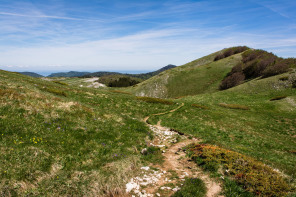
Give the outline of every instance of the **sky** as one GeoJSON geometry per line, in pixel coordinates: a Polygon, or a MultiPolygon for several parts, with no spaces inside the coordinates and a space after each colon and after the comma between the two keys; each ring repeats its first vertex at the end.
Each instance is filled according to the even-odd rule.
{"type": "Polygon", "coordinates": [[[0,69],[15,71],[32,71],[42,73],[60,71],[131,71],[136,72],[156,70],[169,64],[181,65],[224,48],[233,46],[244,45],[254,48],[266,50],[282,57],[296,57],[296,0],[208,0],[204,1],[194,0],[45,0],[0,0],[0,69]]]}

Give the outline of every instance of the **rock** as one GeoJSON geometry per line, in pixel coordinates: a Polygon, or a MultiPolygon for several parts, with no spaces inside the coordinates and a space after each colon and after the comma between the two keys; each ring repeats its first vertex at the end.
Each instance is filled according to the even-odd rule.
{"type": "Polygon", "coordinates": [[[141,154],[143,155],[147,155],[147,148],[145,148],[141,150],[141,154]]]}

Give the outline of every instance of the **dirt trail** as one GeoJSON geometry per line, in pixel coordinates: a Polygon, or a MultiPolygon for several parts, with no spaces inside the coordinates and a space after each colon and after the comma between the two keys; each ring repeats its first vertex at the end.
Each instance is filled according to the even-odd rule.
{"type": "MultiPolygon", "coordinates": [[[[200,170],[194,162],[188,160],[182,148],[192,143],[197,143],[199,140],[194,138],[190,139],[185,135],[179,135],[179,133],[172,131],[168,128],[161,126],[161,120],[155,125],[151,125],[147,122],[150,116],[144,118],[144,123],[147,123],[150,128],[154,133],[155,137],[151,143],[150,141],[150,146],[158,146],[163,150],[164,162],[162,165],[153,165],[142,167],[143,172],[141,176],[135,177],[126,185],[127,187],[126,191],[131,194],[131,196],[147,197],[152,196],[170,196],[182,187],[179,183],[185,180],[185,177],[198,178],[202,179],[206,185],[207,189],[207,197],[217,197],[221,191],[220,185],[214,181],[206,174],[200,170]]],[[[184,106],[183,102],[179,107],[168,112],[153,114],[155,116],[174,112],[184,106]]]]}

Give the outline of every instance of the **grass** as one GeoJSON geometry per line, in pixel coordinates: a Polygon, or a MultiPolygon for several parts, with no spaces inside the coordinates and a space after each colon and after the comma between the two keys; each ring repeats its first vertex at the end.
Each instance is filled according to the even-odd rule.
{"type": "Polygon", "coordinates": [[[138,96],[143,96],[165,98],[174,98],[182,96],[199,94],[206,93],[210,93],[218,91],[220,83],[227,73],[230,72],[231,68],[241,61],[241,54],[237,54],[227,58],[215,62],[213,61],[216,55],[221,52],[217,52],[201,58],[181,66],[166,71],[139,84],[133,88],[127,88],[127,91],[133,92],[138,96]]]}
{"type": "MultiPolygon", "coordinates": [[[[289,177],[290,181],[295,183],[295,164],[296,156],[293,152],[295,145],[296,126],[295,117],[296,90],[288,86],[282,86],[278,79],[281,75],[259,80],[254,80],[228,90],[209,94],[185,97],[177,100],[179,102],[184,102],[186,105],[174,113],[162,115],[161,117],[151,117],[150,121],[155,124],[161,119],[162,125],[183,132],[188,135],[203,139],[203,143],[207,143],[235,151],[251,157],[281,171],[289,177]],[[230,110],[227,108],[216,106],[220,103],[235,103],[238,105],[247,106],[252,110],[230,110]],[[288,99],[283,99],[276,102],[270,102],[269,99],[279,95],[286,95],[288,99]],[[203,106],[208,106],[210,110],[197,110],[190,105],[196,103],[203,106]]],[[[213,165],[208,168],[216,168],[213,165]]]]}
{"type": "Polygon", "coordinates": [[[169,100],[157,98],[147,97],[138,97],[135,99],[149,103],[156,103],[168,105],[172,105],[175,103],[169,100]]]}
{"type": "Polygon", "coordinates": [[[141,120],[148,115],[173,109],[175,106],[165,105],[157,103],[148,103],[137,100],[132,95],[122,94],[115,94],[106,90],[99,90],[87,88],[76,88],[75,85],[63,86],[54,82],[33,78],[10,72],[0,71],[0,148],[1,152],[0,159],[0,194],[7,196],[13,195],[18,196],[80,196],[84,195],[95,196],[122,195],[125,191],[125,183],[136,173],[144,161],[139,151],[146,146],[146,138],[152,135],[149,128],[141,120]],[[65,92],[66,97],[58,92],[65,92]]]}
{"type": "Polygon", "coordinates": [[[180,190],[175,193],[172,197],[204,197],[206,193],[207,190],[206,189],[205,183],[200,179],[198,178],[186,178],[186,179],[183,184],[183,185],[180,190]]]}

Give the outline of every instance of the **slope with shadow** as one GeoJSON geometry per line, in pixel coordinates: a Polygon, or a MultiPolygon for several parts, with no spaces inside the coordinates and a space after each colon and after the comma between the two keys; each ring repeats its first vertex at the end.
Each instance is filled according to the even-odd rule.
{"type": "Polygon", "coordinates": [[[177,67],[164,72],[141,83],[132,88],[126,89],[129,91],[139,96],[157,97],[170,98],[206,93],[210,93],[215,92],[219,90],[219,85],[228,72],[229,73],[234,66],[241,61],[242,58],[241,53],[233,55],[229,57],[222,59],[218,61],[214,61],[215,57],[219,54],[228,49],[223,49],[223,50],[216,52],[186,64],[182,66],[177,67]]]}

